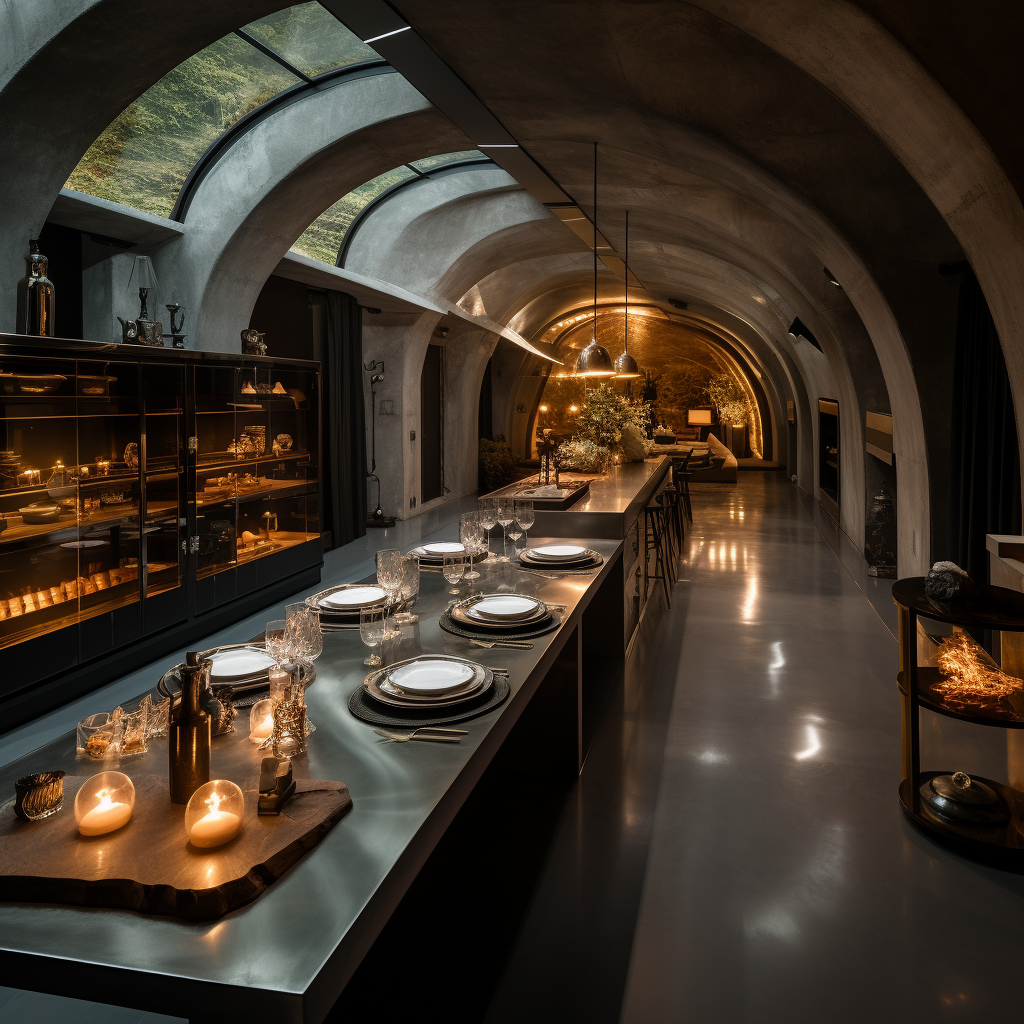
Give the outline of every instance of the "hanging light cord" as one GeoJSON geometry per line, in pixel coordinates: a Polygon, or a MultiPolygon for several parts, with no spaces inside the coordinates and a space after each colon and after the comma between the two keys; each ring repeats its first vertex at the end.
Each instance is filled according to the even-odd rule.
{"type": "Polygon", "coordinates": [[[593,231],[593,259],[594,281],[594,343],[597,344],[597,319],[598,297],[598,266],[597,243],[597,148],[598,144],[595,140],[594,147],[593,174],[594,178],[593,192],[594,208],[593,231]]]}
{"type": "Polygon", "coordinates": [[[628,353],[628,282],[629,266],[628,262],[629,258],[629,211],[625,211],[625,265],[624,288],[624,304],[625,308],[624,317],[624,353],[628,353]]]}

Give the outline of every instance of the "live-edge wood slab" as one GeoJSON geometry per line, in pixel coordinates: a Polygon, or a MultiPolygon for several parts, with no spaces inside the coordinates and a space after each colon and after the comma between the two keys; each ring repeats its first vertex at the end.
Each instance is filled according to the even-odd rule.
{"type": "Polygon", "coordinates": [[[212,920],[253,901],[329,832],[353,805],[347,787],[338,781],[296,780],[296,793],[280,816],[257,816],[257,779],[244,786],[245,814],[241,833],[222,847],[200,850],[189,844],[184,824],[185,806],[170,803],[167,778],[153,775],[133,776],[136,796],[132,819],[122,829],[98,837],[81,837],[74,818],[74,799],[86,776],[65,777],[63,808],[53,816],[36,822],[24,822],[13,815],[13,800],[0,807],[0,901],[24,903],[56,903],[95,908],[110,908],[196,920],[212,920]]]}

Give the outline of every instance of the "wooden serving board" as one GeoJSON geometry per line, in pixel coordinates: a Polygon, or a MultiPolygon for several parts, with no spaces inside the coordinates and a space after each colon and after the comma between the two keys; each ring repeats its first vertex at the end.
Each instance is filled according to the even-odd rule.
{"type": "Polygon", "coordinates": [[[353,805],[347,787],[341,782],[296,780],[296,793],[281,816],[257,816],[258,780],[252,777],[244,787],[245,813],[242,831],[229,843],[213,849],[198,849],[190,845],[184,826],[185,806],[170,803],[167,779],[156,775],[132,776],[136,797],[131,821],[120,830],[93,838],[79,835],[73,811],[75,797],[87,776],[66,776],[62,810],[39,822],[24,822],[13,814],[13,800],[0,807],[0,900],[23,903],[56,903],[87,907],[120,909],[197,920],[217,918],[254,900],[326,835],[353,805]]]}

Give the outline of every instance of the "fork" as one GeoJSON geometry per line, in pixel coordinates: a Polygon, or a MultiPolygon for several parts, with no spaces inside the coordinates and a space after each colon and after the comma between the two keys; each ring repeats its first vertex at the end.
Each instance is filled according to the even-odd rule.
{"type": "Polygon", "coordinates": [[[397,742],[403,742],[414,740],[441,742],[460,742],[462,735],[468,734],[467,730],[448,729],[428,727],[422,727],[407,733],[403,733],[375,728],[374,732],[381,736],[397,742]],[[430,733],[430,735],[420,735],[420,733],[430,733]]]}
{"type": "Polygon", "coordinates": [[[508,641],[488,641],[473,639],[470,643],[489,649],[496,647],[523,650],[529,650],[535,646],[531,643],[508,641]]]}

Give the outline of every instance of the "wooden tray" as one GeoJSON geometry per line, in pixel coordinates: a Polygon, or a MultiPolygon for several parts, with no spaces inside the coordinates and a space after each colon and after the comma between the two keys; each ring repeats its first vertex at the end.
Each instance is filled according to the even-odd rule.
{"type": "Polygon", "coordinates": [[[245,812],[243,829],[235,839],[221,847],[196,850],[188,841],[184,826],[185,806],[170,803],[165,776],[133,775],[136,797],[131,821],[120,830],[102,836],[84,837],[78,833],[74,815],[74,798],[87,776],[66,776],[62,809],[50,818],[27,823],[14,816],[12,800],[0,807],[0,900],[21,903],[56,903],[127,910],[197,920],[217,918],[253,901],[321,840],[353,805],[347,788],[342,782],[296,780],[296,794],[280,816],[257,816],[258,780],[252,777],[244,787],[245,812]]]}
{"type": "Polygon", "coordinates": [[[534,497],[527,493],[532,487],[513,493],[512,498],[522,498],[533,501],[534,511],[562,511],[568,509],[589,492],[590,481],[586,480],[579,484],[566,495],[560,498],[550,497],[534,497]]]}

